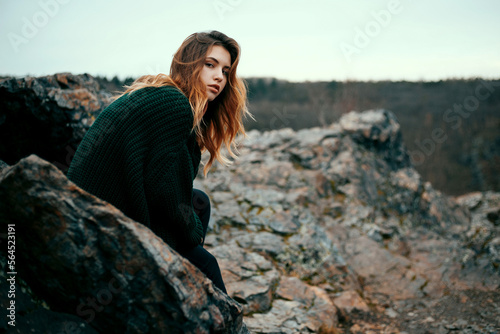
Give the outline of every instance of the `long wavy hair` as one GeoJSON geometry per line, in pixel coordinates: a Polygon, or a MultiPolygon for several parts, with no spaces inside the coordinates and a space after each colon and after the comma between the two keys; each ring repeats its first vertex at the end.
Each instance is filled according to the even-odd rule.
{"type": "Polygon", "coordinates": [[[232,162],[221,151],[224,144],[230,156],[236,159],[238,150],[235,140],[238,134],[245,136],[245,130],[243,124],[243,117],[252,117],[247,108],[247,90],[245,82],[237,76],[236,72],[240,57],[240,47],[235,40],[218,31],[195,33],[187,37],[173,56],[169,74],[147,75],[140,77],[131,84],[122,95],[126,94],[145,87],[161,87],[167,85],[175,86],[188,98],[193,112],[194,119],[192,131],[196,131],[198,143],[202,152],[208,150],[210,157],[203,170],[205,176],[213,163],[216,159],[224,165],[228,165],[232,162]],[[206,88],[200,77],[208,53],[213,45],[223,46],[229,53],[231,58],[231,66],[227,75],[227,82],[224,88],[214,100],[209,103],[206,88]]]}

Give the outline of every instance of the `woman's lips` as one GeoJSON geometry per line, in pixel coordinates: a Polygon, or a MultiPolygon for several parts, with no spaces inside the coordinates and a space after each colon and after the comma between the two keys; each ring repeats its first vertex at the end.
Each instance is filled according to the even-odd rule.
{"type": "Polygon", "coordinates": [[[212,92],[217,93],[219,92],[220,87],[217,85],[210,85],[208,86],[212,92]]]}

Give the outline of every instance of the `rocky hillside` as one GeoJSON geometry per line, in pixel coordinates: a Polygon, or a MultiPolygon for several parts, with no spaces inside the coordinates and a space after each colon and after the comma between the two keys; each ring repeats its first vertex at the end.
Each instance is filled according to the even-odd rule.
{"type": "MultiPolygon", "coordinates": [[[[500,329],[500,193],[474,193],[455,198],[444,196],[421,178],[410,162],[397,121],[389,110],[376,110],[347,114],[331,126],[297,131],[286,129],[264,132],[252,130],[240,145],[241,157],[229,167],[214,167],[206,179],[199,175],[194,184],[209,194],[214,205],[206,246],[219,260],[230,298],[226,297],[211,286],[200,273],[142,226],[131,221],[109,205],[75,187],[52,165],[34,156],[17,162],[22,157],[4,152],[35,153],[64,170],[75,144],[101,109],[85,110],[84,101],[70,98],[76,89],[104,107],[109,96],[94,85],[91,77],[61,74],[47,78],[28,78],[0,83],[0,94],[8,110],[2,109],[0,135],[9,126],[28,118],[35,124],[59,117],[67,121],[62,128],[46,129],[48,142],[57,142],[52,157],[65,155],[65,160],[55,161],[30,144],[29,133],[18,143],[26,148],[17,149],[17,140],[4,145],[0,158],[15,166],[3,169],[0,178],[1,224],[15,223],[19,261],[18,278],[23,280],[21,299],[26,308],[18,314],[33,328],[48,326],[46,319],[51,316],[54,334],[69,322],[87,332],[195,332],[241,332],[268,333],[497,333],[500,329]],[[103,291],[92,322],[77,312],[78,305],[108,288],[113,279],[130,287],[106,300],[103,291]],[[55,134],[69,131],[64,140],[55,134]],[[139,288],[145,281],[149,282],[147,290],[139,288]]],[[[9,300],[2,294],[2,305],[9,300]]],[[[6,245],[0,251],[6,255],[6,245]]]]}

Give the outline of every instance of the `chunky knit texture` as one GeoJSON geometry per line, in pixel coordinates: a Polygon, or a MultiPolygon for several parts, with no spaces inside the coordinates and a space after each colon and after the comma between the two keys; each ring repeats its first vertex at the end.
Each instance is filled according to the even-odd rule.
{"type": "Polygon", "coordinates": [[[198,171],[201,155],[194,131],[192,131],[193,115],[188,99],[176,88],[169,86],[158,88],[148,87],[123,95],[102,111],[86,134],[76,152],[68,172],[68,178],[83,189],[115,206],[131,218],[147,226],[173,248],[179,250],[199,245],[203,234],[201,222],[193,210],[192,199],[193,181],[198,171]]]}

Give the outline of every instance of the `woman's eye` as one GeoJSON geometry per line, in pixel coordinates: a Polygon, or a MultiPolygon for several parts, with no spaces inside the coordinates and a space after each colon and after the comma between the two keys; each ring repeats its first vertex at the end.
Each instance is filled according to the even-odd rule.
{"type": "Polygon", "coordinates": [[[227,76],[229,72],[224,70],[222,71],[225,76],[227,76]]]}
{"type": "Polygon", "coordinates": [[[206,66],[211,67],[213,67],[213,64],[211,63],[206,63],[206,66]]]}

